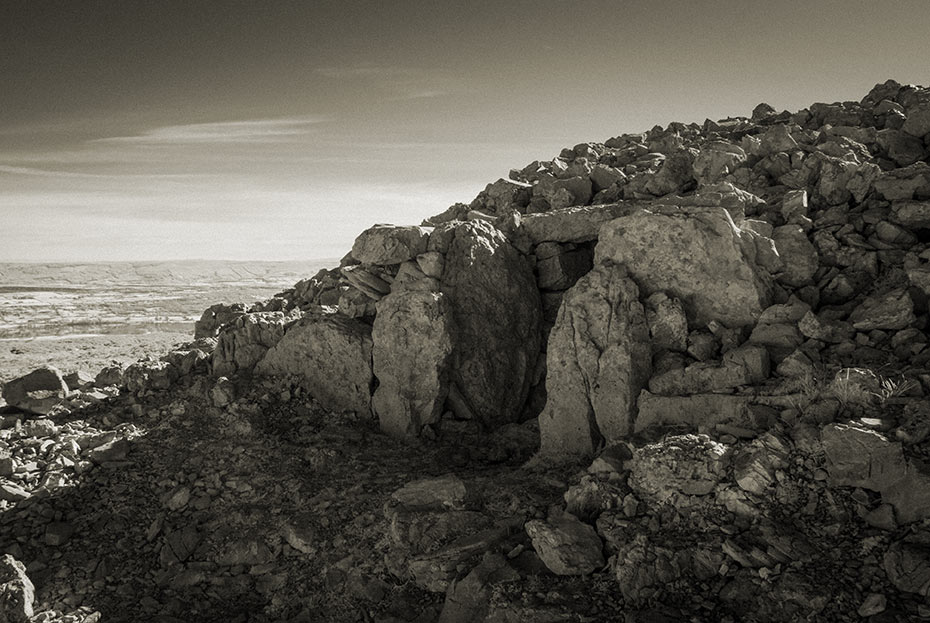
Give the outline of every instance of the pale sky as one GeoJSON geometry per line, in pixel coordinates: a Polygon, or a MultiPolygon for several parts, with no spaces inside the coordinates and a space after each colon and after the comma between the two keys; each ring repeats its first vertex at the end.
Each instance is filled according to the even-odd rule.
{"type": "Polygon", "coordinates": [[[0,260],[312,259],[343,256],[358,232],[376,222],[416,223],[458,201],[468,202],[488,183],[533,160],[553,158],[564,147],[679,121],[746,115],[762,100],[779,109],[796,110],[817,101],[860,100],[877,81],[930,84],[928,54],[929,1],[606,1],[600,0],[327,2],[268,2],[7,0],[0,9],[0,260]]]}

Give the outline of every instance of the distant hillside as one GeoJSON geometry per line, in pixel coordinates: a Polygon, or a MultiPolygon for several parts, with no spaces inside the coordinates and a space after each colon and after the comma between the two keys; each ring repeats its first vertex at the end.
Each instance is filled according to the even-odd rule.
{"type": "Polygon", "coordinates": [[[99,286],[108,284],[135,285],[209,285],[249,283],[254,285],[262,283],[286,287],[313,274],[321,268],[338,263],[338,259],[317,259],[319,260],[270,262],[248,261],[190,260],[151,262],[50,263],[0,263],[0,286],[99,286]]]}

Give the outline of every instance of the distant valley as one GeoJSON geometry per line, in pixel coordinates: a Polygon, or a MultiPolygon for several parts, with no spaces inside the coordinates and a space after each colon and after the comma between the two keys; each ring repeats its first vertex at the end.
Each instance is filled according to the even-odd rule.
{"type": "Polygon", "coordinates": [[[118,334],[140,334],[155,331],[192,332],[192,325],[206,307],[218,302],[250,302],[265,299],[326,267],[339,263],[335,258],[296,262],[180,261],[152,262],[78,263],[0,263],[0,339],[49,338],[82,335],[118,334]]]}

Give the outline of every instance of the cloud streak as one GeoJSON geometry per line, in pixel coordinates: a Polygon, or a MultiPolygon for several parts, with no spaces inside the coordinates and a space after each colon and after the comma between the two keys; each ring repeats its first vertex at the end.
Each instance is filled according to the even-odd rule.
{"type": "Polygon", "coordinates": [[[302,117],[248,120],[165,126],[157,128],[132,136],[108,137],[91,141],[98,143],[165,144],[253,143],[258,142],[274,142],[291,137],[307,135],[313,132],[315,125],[333,120],[331,117],[315,116],[302,117]]]}
{"type": "Polygon", "coordinates": [[[397,101],[427,99],[449,96],[462,87],[441,72],[431,71],[409,67],[385,66],[365,64],[347,66],[331,66],[316,68],[315,73],[326,78],[341,81],[357,81],[387,92],[391,100],[397,101]]]}

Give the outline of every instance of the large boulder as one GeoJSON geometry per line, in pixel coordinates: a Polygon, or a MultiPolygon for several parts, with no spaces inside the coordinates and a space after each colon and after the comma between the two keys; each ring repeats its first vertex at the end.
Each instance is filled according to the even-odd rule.
{"type": "Polygon", "coordinates": [[[660,207],[655,210],[641,210],[631,215],[612,220],[601,228],[595,254],[595,264],[607,260],[625,265],[645,297],[661,290],[682,300],[691,327],[700,328],[715,320],[731,327],[752,326],[770,302],[772,290],[769,275],[755,263],[754,244],[736,225],[724,208],[688,208],[660,207]]]}
{"type": "Polygon", "coordinates": [[[352,256],[363,264],[377,264],[384,265],[397,264],[413,258],[427,250],[430,229],[413,226],[401,226],[378,224],[362,232],[355,240],[352,249],[352,256]]]}
{"type": "Polygon", "coordinates": [[[260,312],[246,314],[235,319],[221,330],[216,348],[213,354],[212,369],[215,376],[230,376],[241,371],[251,371],[267,352],[283,338],[287,325],[297,319],[300,315],[286,315],[281,312],[260,312]]]}
{"type": "Polygon", "coordinates": [[[440,289],[449,302],[453,348],[450,361],[450,382],[460,405],[485,425],[492,428],[516,421],[526,401],[540,349],[541,301],[532,269],[517,249],[512,246],[500,231],[485,221],[472,221],[455,226],[449,241],[440,289]]]}
{"type": "Polygon", "coordinates": [[[597,240],[599,229],[603,224],[621,216],[629,214],[642,206],[634,202],[623,202],[614,204],[567,208],[522,216],[518,233],[526,237],[533,246],[547,241],[579,243],[597,240]]]}
{"type": "Polygon", "coordinates": [[[603,544],[593,527],[580,521],[573,514],[562,512],[550,513],[547,521],[533,520],[526,523],[525,529],[532,542],[534,549],[548,569],[558,575],[587,575],[603,567],[605,563],[602,551],[603,544]]]}
{"type": "Polygon", "coordinates": [[[46,366],[32,371],[24,376],[11,380],[3,386],[2,397],[9,405],[30,413],[44,415],[68,396],[69,390],[63,378],[62,374],[57,368],[46,366]]]}
{"type": "Polygon", "coordinates": [[[447,297],[438,292],[401,290],[386,296],[377,303],[377,313],[372,330],[374,374],[380,382],[372,399],[373,410],[379,419],[382,430],[394,436],[416,436],[424,426],[439,420],[448,392],[448,359],[452,349],[452,338],[449,324],[451,316],[447,297]]]}
{"type": "Polygon", "coordinates": [[[648,325],[637,287],[624,268],[607,262],[599,264],[566,293],[554,328],[550,334],[547,355],[547,404],[539,418],[542,453],[548,455],[574,454],[591,455],[602,438],[612,440],[625,437],[631,430],[636,398],[651,374],[651,350],[648,325]]]}
{"type": "Polygon", "coordinates": [[[306,315],[291,326],[277,344],[270,348],[255,368],[256,373],[267,375],[297,375],[309,393],[325,408],[339,412],[349,411],[364,415],[370,413],[371,388],[373,384],[371,327],[360,321],[349,318],[340,313],[316,313],[306,315]]]}

